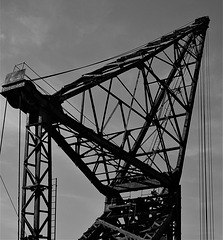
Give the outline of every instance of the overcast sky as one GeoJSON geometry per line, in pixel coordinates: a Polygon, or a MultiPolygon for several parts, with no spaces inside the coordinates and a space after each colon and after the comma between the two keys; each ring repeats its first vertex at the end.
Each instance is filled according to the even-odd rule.
{"type": "MultiPolygon", "coordinates": [[[[188,23],[201,16],[209,16],[211,21],[208,32],[209,60],[211,87],[213,160],[215,231],[216,240],[222,239],[222,127],[222,0],[93,0],[1,0],[0,25],[1,29],[0,36],[0,85],[4,82],[6,74],[12,72],[14,65],[24,61],[42,76],[84,65],[107,58],[137,47],[188,23]]],[[[104,199],[65,155],[54,146],[53,175],[58,178],[58,205],[57,240],[76,239],[93,224],[94,220],[102,213],[104,205],[104,199]]],[[[197,112],[193,118],[182,179],[182,240],[199,240],[198,182],[198,153],[197,112]]],[[[7,113],[7,118],[1,157],[1,174],[16,205],[17,199],[18,149],[18,112],[9,106],[7,113]]],[[[17,239],[17,221],[15,213],[1,182],[1,223],[0,236],[1,240],[17,239]]],[[[58,89],[64,85],[76,79],[80,73],[76,72],[71,78],[65,77],[58,78],[52,83],[58,89]]],[[[5,99],[0,95],[0,125],[2,130],[2,125],[5,99]]]]}

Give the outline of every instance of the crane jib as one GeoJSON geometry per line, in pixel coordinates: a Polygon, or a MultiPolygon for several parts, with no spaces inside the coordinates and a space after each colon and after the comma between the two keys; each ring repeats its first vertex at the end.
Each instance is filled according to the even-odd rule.
{"type": "MultiPolygon", "coordinates": [[[[24,156],[24,171],[22,200],[21,239],[26,239],[25,230],[29,233],[27,239],[51,239],[52,205],[51,188],[52,169],[51,138],[55,142],[88,179],[100,193],[106,197],[104,212],[83,235],[79,240],[122,239],[181,239],[181,188],[180,183],[194,102],[206,32],[210,21],[208,17],[202,17],[189,24],[142,46],[110,59],[106,65],[83,75],[78,79],[64,86],[51,96],[41,92],[35,84],[36,80],[44,79],[39,76],[35,78],[29,77],[24,65],[6,76],[1,93],[8,101],[11,106],[21,110],[27,114],[26,136],[24,156]],[[79,103],[78,118],[62,107],[65,101],[72,98],[79,103]],[[136,82],[132,89],[129,81],[126,85],[124,75],[130,73],[134,75],[131,80],[136,82]],[[125,193],[129,193],[129,197],[125,197],[125,193]],[[141,190],[141,195],[137,195],[141,190]],[[98,94],[99,90],[103,93],[98,94]]],[[[63,72],[49,75],[43,78],[61,75],[74,70],[68,70],[63,72]]]]}

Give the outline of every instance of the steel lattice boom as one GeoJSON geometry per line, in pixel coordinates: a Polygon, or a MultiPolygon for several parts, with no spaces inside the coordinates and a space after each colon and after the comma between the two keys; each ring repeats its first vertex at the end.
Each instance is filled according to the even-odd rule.
{"type": "MultiPolygon", "coordinates": [[[[32,151],[27,150],[24,163],[24,170],[22,220],[23,230],[28,228],[32,239],[51,238],[50,233],[51,195],[45,196],[44,193],[52,188],[50,179],[45,185],[40,182],[47,176],[51,177],[51,155],[50,140],[46,141],[44,135],[55,141],[97,189],[101,193],[106,197],[105,211],[83,235],[80,239],[104,240],[121,239],[131,240],[152,239],[181,239],[181,205],[180,180],[183,168],[185,153],[202,56],[206,32],[209,22],[209,17],[202,17],[185,27],[176,30],[158,39],[125,54],[94,71],[84,74],[77,80],[65,86],[59,91],[51,95],[41,93],[28,78],[23,68],[8,75],[2,93],[14,108],[19,108],[29,116],[26,134],[30,134],[30,126],[34,126],[35,130],[26,140],[26,145],[34,147],[32,151]],[[32,213],[34,220],[34,225],[28,218],[26,208],[34,201],[32,213]],[[41,204],[47,205],[48,218],[40,217],[41,204]],[[66,108],[67,99],[75,105],[77,111],[70,107],[66,108]],[[33,178],[31,167],[39,173],[33,178]],[[27,162],[34,153],[34,162],[27,162]],[[34,191],[28,199],[28,191],[34,191]],[[43,163],[47,163],[47,167],[42,167],[43,163]],[[48,231],[44,229],[48,222],[48,231]],[[31,181],[29,187],[27,179],[31,181]]],[[[25,239],[24,233],[20,239],[25,239]]]]}

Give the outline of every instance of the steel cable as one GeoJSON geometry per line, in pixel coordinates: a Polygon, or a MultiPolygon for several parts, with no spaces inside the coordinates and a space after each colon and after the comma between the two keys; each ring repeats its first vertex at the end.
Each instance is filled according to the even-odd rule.
{"type": "MultiPolygon", "coordinates": [[[[17,210],[15,205],[10,194],[6,184],[1,174],[0,173],[0,178],[7,195],[12,206],[17,217],[18,221],[18,240],[20,235],[19,231],[19,227],[21,222],[20,213],[20,177],[20,171],[19,169],[18,178],[18,206],[18,210],[17,210]]],[[[7,108],[8,102],[6,98],[5,103],[5,104],[3,116],[2,128],[0,142],[0,158],[2,153],[3,140],[5,127],[7,108]]],[[[19,112],[19,167],[20,165],[20,152],[21,146],[20,148],[21,130],[21,109],[19,112]]],[[[26,232],[25,235],[27,236],[26,232]]]]}
{"type": "Polygon", "coordinates": [[[21,182],[21,127],[22,121],[21,123],[22,118],[21,113],[21,95],[19,98],[19,111],[18,128],[19,129],[18,136],[18,197],[17,195],[18,201],[18,240],[20,239],[20,205],[21,185],[20,180],[21,182]]]}
{"type": "Polygon", "coordinates": [[[3,118],[2,129],[1,133],[0,146],[0,155],[1,157],[1,152],[3,143],[3,139],[5,124],[6,117],[7,105],[7,98],[5,101],[5,105],[4,109],[3,118]]]}
{"type": "MultiPolygon", "coordinates": [[[[55,77],[56,76],[65,74],[79,70],[94,66],[99,64],[107,62],[111,60],[119,58],[128,54],[134,53],[135,52],[140,49],[147,46],[149,44],[147,43],[139,46],[130,50],[124,52],[120,54],[116,55],[112,57],[97,61],[93,63],[88,64],[83,66],[78,67],[63,71],[52,74],[47,75],[43,77],[39,76],[37,78],[30,80],[32,81],[43,80],[47,78],[55,77]]],[[[181,29],[186,27],[187,26],[191,25],[193,22],[194,21],[190,21],[190,22],[176,29],[174,32],[181,29]]],[[[170,34],[173,33],[173,31],[168,32],[165,36],[170,34]]],[[[154,42],[160,38],[157,38],[150,42],[154,42]]]]}
{"type": "Polygon", "coordinates": [[[213,170],[212,147],[211,124],[211,101],[210,97],[211,87],[210,81],[209,62],[209,45],[207,40],[205,51],[204,61],[202,62],[201,77],[202,82],[200,81],[198,92],[198,127],[199,131],[198,135],[199,147],[199,204],[200,208],[199,212],[200,224],[200,240],[214,240],[214,210],[213,206],[214,200],[213,195],[214,191],[213,178],[213,170]]]}

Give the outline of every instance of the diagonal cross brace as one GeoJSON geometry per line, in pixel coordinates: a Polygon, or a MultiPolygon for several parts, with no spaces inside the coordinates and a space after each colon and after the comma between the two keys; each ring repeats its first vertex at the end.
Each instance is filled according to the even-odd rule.
{"type": "Polygon", "coordinates": [[[118,227],[103,220],[99,219],[98,218],[96,222],[102,225],[104,225],[102,226],[110,229],[113,231],[118,232],[124,235],[125,235],[125,239],[128,240],[144,240],[144,238],[142,238],[136,235],[129,232],[118,227]]]}

